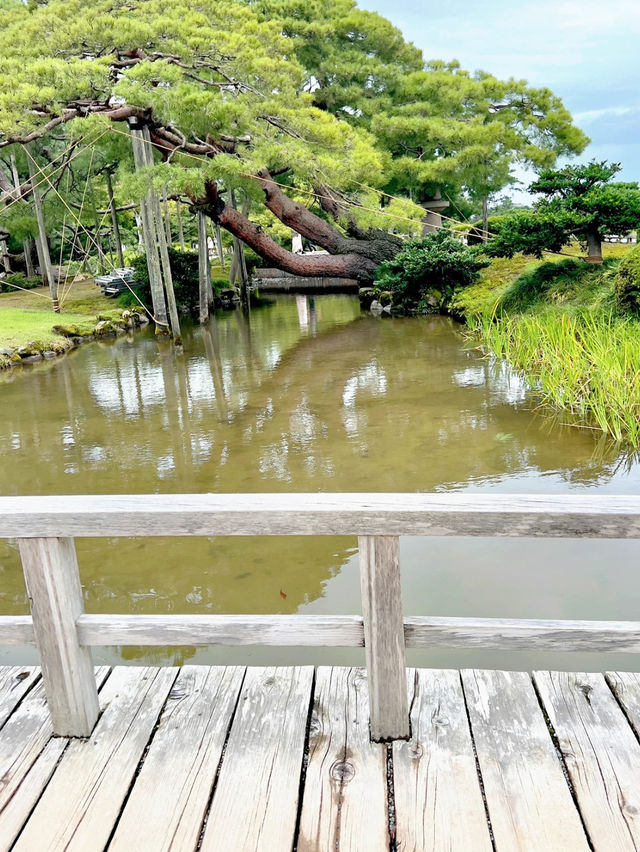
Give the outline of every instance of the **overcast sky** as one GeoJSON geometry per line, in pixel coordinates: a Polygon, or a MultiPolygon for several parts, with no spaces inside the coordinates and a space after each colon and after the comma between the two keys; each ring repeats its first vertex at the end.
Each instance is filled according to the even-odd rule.
{"type": "Polygon", "coordinates": [[[621,163],[623,167],[618,179],[640,181],[640,0],[482,0],[360,0],[359,5],[382,14],[402,30],[406,38],[422,49],[426,58],[456,59],[468,70],[482,69],[501,78],[515,77],[528,80],[532,85],[549,87],[561,97],[577,123],[593,140],[580,160],[605,159],[621,163]]]}

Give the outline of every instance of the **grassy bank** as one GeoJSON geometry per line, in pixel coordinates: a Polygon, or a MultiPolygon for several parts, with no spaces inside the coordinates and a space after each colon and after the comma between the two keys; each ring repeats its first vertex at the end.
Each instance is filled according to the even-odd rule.
{"type": "Polygon", "coordinates": [[[52,311],[47,288],[25,291],[17,291],[0,295],[0,368],[21,362],[25,357],[39,356],[46,352],[50,356],[64,353],[74,346],[74,339],[93,336],[97,333],[109,333],[111,324],[120,323],[122,310],[114,305],[114,301],[103,296],[91,280],[74,286],[64,301],[61,313],[57,314],[52,311]]]}
{"type": "Polygon", "coordinates": [[[586,426],[602,430],[617,440],[627,440],[634,447],[640,447],[640,323],[628,305],[621,304],[616,288],[620,259],[629,251],[630,246],[606,246],[604,265],[594,266],[569,259],[544,262],[522,257],[495,260],[477,284],[459,294],[455,308],[465,316],[474,340],[479,341],[486,350],[507,359],[539,394],[542,403],[572,413],[586,426]]]}

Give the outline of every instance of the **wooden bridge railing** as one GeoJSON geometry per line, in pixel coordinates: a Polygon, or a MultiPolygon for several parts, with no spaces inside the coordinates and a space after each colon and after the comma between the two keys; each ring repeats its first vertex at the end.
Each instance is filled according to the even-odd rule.
{"type": "Polygon", "coordinates": [[[195,495],[0,497],[0,537],[18,539],[32,616],[0,616],[0,644],[36,644],[55,732],[60,735],[89,736],[99,713],[90,646],[204,644],[241,645],[364,646],[369,677],[372,739],[380,741],[408,737],[409,729],[404,647],[433,647],[578,650],[640,652],[640,622],[520,620],[487,618],[407,617],[402,615],[398,536],[405,535],[444,536],[603,538],[640,538],[640,497],[612,496],[429,495],[411,494],[207,494],[195,495]],[[74,543],[74,537],[289,535],[357,535],[359,540],[363,616],[285,615],[105,615],[85,613],[74,543]]]}

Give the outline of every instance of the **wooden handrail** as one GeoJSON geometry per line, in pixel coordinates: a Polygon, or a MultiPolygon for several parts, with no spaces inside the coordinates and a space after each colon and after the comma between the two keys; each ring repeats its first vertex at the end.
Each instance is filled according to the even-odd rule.
{"type": "Polygon", "coordinates": [[[322,493],[318,494],[267,494],[117,495],[0,497],[0,537],[93,537],[215,535],[400,535],[509,537],[640,538],[640,497],[605,495],[536,495],[482,494],[322,493]]]}
{"type": "Polygon", "coordinates": [[[90,649],[94,646],[183,644],[365,646],[369,676],[372,739],[381,741],[406,737],[410,734],[404,661],[405,647],[436,647],[613,651],[640,652],[640,622],[563,621],[402,616],[398,539],[399,535],[597,538],[640,538],[640,498],[634,496],[414,494],[203,494],[197,495],[119,495],[46,497],[0,497],[0,537],[17,537],[33,616],[0,616],[0,644],[37,644],[55,733],[87,737],[99,713],[90,649]],[[363,616],[253,615],[104,615],[85,614],[73,538],[78,537],[221,535],[350,535],[359,537],[363,616]]]}

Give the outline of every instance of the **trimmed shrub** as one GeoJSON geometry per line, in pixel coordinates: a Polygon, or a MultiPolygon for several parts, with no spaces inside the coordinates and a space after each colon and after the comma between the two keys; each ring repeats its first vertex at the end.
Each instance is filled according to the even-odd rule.
{"type": "Polygon", "coordinates": [[[614,280],[614,292],[617,303],[622,309],[640,315],[640,244],[624,256],[618,267],[614,280]]]}
{"type": "Polygon", "coordinates": [[[38,277],[27,277],[22,273],[17,272],[7,274],[4,278],[0,279],[0,292],[16,292],[16,287],[29,290],[42,286],[42,280],[38,277]]]}
{"type": "Polygon", "coordinates": [[[378,290],[391,292],[394,307],[409,313],[419,312],[424,313],[443,311],[447,309],[456,290],[474,283],[477,279],[481,270],[489,265],[490,261],[480,256],[477,248],[465,246],[447,230],[440,230],[422,239],[408,240],[396,257],[381,264],[376,271],[375,284],[378,290]]]}

